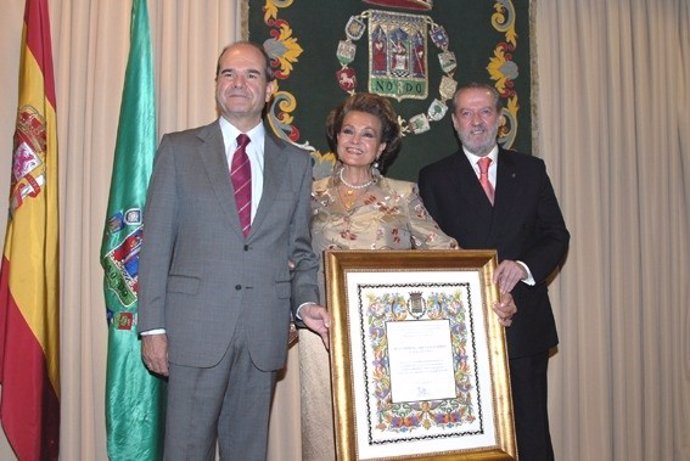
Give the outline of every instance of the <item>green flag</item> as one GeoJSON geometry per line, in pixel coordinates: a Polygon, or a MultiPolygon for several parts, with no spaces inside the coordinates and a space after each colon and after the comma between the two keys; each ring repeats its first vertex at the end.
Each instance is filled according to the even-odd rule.
{"type": "Polygon", "coordinates": [[[154,83],[148,14],[146,0],[133,0],[130,36],[130,49],[126,71],[113,166],[108,207],[101,251],[101,263],[104,270],[104,292],[109,326],[106,386],[106,420],[108,457],[112,460],[161,460],[164,420],[165,382],[149,373],[141,360],[137,326],[138,259],[142,241],[143,210],[156,147],[156,125],[154,83]]]}

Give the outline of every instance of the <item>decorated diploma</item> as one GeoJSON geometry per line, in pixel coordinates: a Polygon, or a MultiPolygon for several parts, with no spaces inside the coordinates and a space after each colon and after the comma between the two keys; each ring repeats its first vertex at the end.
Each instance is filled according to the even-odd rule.
{"type": "Polygon", "coordinates": [[[391,384],[392,403],[455,398],[456,389],[455,385],[451,339],[450,324],[449,320],[423,320],[419,321],[390,321],[386,323],[391,384]]]}

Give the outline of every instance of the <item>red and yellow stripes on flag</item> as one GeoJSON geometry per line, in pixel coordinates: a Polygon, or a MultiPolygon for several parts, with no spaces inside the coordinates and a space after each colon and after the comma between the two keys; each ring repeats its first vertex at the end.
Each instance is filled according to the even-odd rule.
{"type": "Polygon", "coordinates": [[[55,91],[47,0],[26,0],[20,68],[18,109],[14,143],[8,223],[0,276],[0,382],[2,386],[0,418],[8,440],[20,460],[50,460],[58,458],[60,410],[59,345],[58,159],[55,91]]]}

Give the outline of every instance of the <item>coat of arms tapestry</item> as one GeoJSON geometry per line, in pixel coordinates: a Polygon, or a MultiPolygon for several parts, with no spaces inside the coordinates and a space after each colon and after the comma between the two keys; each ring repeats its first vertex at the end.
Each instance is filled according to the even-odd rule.
{"type": "Polygon", "coordinates": [[[502,96],[504,123],[499,131],[499,141],[504,147],[531,153],[531,92],[529,0],[498,0],[492,1],[450,0],[246,0],[243,5],[248,27],[245,37],[264,46],[272,60],[272,65],[278,78],[278,90],[267,113],[267,119],[273,131],[280,137],[310,150],[315,160],[315,178],[329,174],[335,160],[327,145],[325,134],[325,122],[328,113],[351,92],[370,91],[390,98],[400,117],[400,123],[405,135],[401,151],[387,174],[401,179],[415,180],[421,167],[455,151],[458,147],[449,112],[450,101],[457,86],[474,81],[492,84],[502,96]]]}

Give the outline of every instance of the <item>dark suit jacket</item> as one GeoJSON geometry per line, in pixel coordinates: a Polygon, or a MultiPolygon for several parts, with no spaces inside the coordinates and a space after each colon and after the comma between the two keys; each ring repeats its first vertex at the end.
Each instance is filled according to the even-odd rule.
{"type": "Polygon", "coordinates": [[[248,238],[242,236],[220,127],[217,121],[209,125],[164,136],[157,153],[144,216],[144,232],[139,275],[139,331],[165,327],[169,341],[169,360],[179,365],[207,367],[218,363],[227,349],[233,334],[245,334],[252,360],[258,368],[269,371],[281,368],[286,360],[288,329],[291,309],[305,302],[318,301],[316,278],[318,261],[312,250],[309,231],[311,178],[311,160],[309,154],[267,134],[265,140],[263,194],[248,238]],[[242,331],[234,331],[243,310],[242,331]],[[288,259],[297,264],[294,272],[288,269],[288,259]]]}
{"type": "Polygon", "coordinates": [[[512,293],[518,310],[510,328],[506,328],[509,356],[514,358],[537,354],[555,346],[558,342],[554,318],[547,292],[547,278],[564,258],[570,237],[565,225],[559,206],[542,160],[525,154],[499,149],[494,208],[490,205],[474,171],[462,150],[422,169],[419,175],[419,188],[425,206],[444,232],[455,238],[463,249],[497,249],[499,260],[521,260],[529,267],[536,282],[533,288],[519,281],[512,293]]]}

